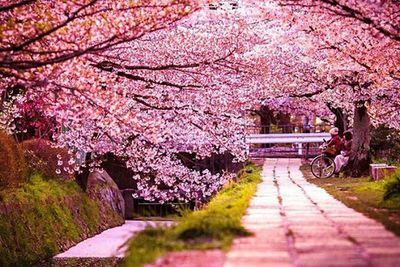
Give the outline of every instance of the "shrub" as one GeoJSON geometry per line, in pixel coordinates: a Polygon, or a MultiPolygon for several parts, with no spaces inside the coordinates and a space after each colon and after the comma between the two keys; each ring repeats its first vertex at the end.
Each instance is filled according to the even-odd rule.
{"type": "Polygon", "coordinates": [[[399,161],[400,149],[400,131],[395,129],[389,128],[383,125],[379,125],[378,127],[372,129],[371,136],[371,145],[370,143],[372,155],[376,158],[383,158],[387,161],[393,162],[399,161]]]}
{"type": "Polygon", "coordinates": [[[400,170],[399,170],[394,174],[392,175],[390,180],[385,184],[385,187],[384,200],[387,200],[397,196],[400,196],[400,170]]]}
{"type": "Polygon", "coordinates": [[[51,142],[43,139],[33,139],[22,142],[22,145],[29,163],[29,168],[33,171],[41,173],[48,179],[53,178],[59,178],[64,180],[68,180],[73,178],[74,167],[74,163],[71,157],[72,156],[68,154],[68,150],[64,148],[58,148],[52,147],[51,142]]]}
{"type": "Polygon", "coordinates": [[[13,138],[4,132],[0,132],[0,188],[15,186],[19,183],[26,180],[27,176],[27,167],[22,148],[13,138]]]}
{"type": "Polygon", "coordinates": [[[25,93],[23,102],[18,101],[15,104],[19,112],[19,116],[14,119],[14,123],[19,134],[19,140],[24,140],[29,139],[34,137],[39,138],[43,138],[50,139],[54,131],[57,127],[57,125],[54,117],[50,117],[44,114],[45,101],[40,97],[36,95],[29,93],[25,93]]]}

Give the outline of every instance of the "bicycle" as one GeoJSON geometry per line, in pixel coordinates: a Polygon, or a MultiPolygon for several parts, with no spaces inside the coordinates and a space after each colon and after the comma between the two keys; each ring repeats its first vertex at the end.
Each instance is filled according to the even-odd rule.
{"type": "Polygon", "coordinates": [[[331,177],[334,173],[336,167],[335,164],[332,154],[327,153],[327,150],[328,146],[326,141],[324,139],[324,143],[319,147],[322,151],[322,153],[314,158],[311,163],[311,171],[313,175],[317,178],[327,178],[331,177]]]}

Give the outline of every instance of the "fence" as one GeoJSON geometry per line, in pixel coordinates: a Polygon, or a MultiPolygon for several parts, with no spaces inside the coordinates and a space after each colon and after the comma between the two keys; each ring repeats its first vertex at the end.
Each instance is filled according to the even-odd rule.
{"type": "Polygon", "coordinates": [[[247,126],[246,129],[246,133],[249,134],[256,134],[279,133],[311,133],[328,132],[329,130],[332,126],[327,124],[319,124],[314,126],[310,125],[307,126],[294,124],[278,125],[270,124],[272,125],[265,125],[247,126]]]}
{"type": "Polygon", "coordinates": [[[300,157],[304,155],[307,158],[315,155],[319,153],[319,144],[330,138],[330,134],[325,132],[319,133],[292,133],[248,134],[246,137],[246,143],[250,144],[250,157],[300,157]],[[277,148],[276,144],[280,144],[277,148]],[[305,147],[302,147],[304,143],[305,147]]]}

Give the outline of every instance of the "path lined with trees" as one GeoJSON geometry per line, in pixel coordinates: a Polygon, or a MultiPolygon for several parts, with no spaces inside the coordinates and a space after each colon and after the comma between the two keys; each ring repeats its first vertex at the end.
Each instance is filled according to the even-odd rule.
{"type": "MultiPolygon", "coordinates": [[[[214,195],[230,177],[217,173],[191,168],[179,158],[183,152],[202,159],[218,154],[230,153],[238,162],[246,160],[245,126],[253,123],[248,116],[249,112],[260,111],[263,115],[275,109],[287,118],[288,113],[315,114],[333,122],[332,115],[336,114],[336,124],[343,130],[352,125],[354,138],[348,173],[354,177],[366,174],[371,160],[370,147],[370,125],[382,123],[399,129],[399,46],[398,14],[400,7],[396,1],[381,2],[359,1],[292,1],[288,0],[262,1],[247,0],[237,1],[231,5],[225,1],[180,1],[73,1],[69,0],[59,5],[46,1],[5,1],[0,9],[2,37],[0,41],[0,91],[2,95],[0,127],[18,137],[50,139],[54,145],[71,148],[71,155],[84,151],[89,159],[73,157],[71,163],[78,162],[77,170],[98,168],[107,154],[112,154],[132,171],[132,177],[138,185],[137,196],[150,201],[194,201],[214,195]]],[[[75,168],[65,167],[68,172],[76,172],[75,168]]],[[[266,125],[273,119],[264,116],[266,125]]]]}
{"type": "MultiPolygon", "coordinates": [[[[151,204],[191,203],[192,207],[208,204],[231,183],[240,184],[236,171],[248,160],[247,127],[257,124],[251,114],[257,114],[262,124],[284,127],[292,115],[310,117],[317,116],[326,123],[339,127],[339,133],[352,129],[353,139],[345,176],[360,177],[367,175],[371,160],[399,162],[400,96],[400,1],[292,0],[238,0],[234,1],[214,0],[114,0],[0,0],[0,266],[30,265],[48,258],[105,229],[122,224],[125,217],[132,216],[134,203],[151,204]],[[104,169],[109,175],[102,175],[104,169]]],[[[371,221],[350,211],[318,189],[309,185],[290,166],[290,175],[280,170],[287,162],[277,162],[275,172],[266,164],[267,185],[260,194],[270,194],[275,206],[265,212],[263,204],[254,210],[267,213],[258,217],[284,226],[278,241],[288,244],[289,255],[281,264],[301,265],[309,256],[317,262],[336,257],[316,252],[329,250],[319,241],[327,240],[343,251],[343,257],[362,265],[375,264],[385,252],[385,265],[398,256],[383,240],[354,231],[354,224],[360,224],[372,234],[378,233],[389,239],[398,240],[371,221]],[[386,248],[378,250],[378,244],[386,248]]],[[[170,231],[159,235],[178,241],[171,249],[191,248],[193,235],[181,244],[184,233],[170,231]]],[[[393,196],[393,210],[398,211],[400,178],[398,172],[389,184],[389,190],[380,188],[393,196]]],[[[245,209],[242,199],[238,207],[230,203],[229,212],[237,208],[235,229],[241,229],[239,217],[245,209]]],[[[222,232],[214,229],[212,224],[199,229],[219,238],[222,232]]],[[[214,212],[224,218],[225,206],[219,203],[214,212]]]]}
{"type": "Polygon", "coordinates": [[[396,266],[400,259],[400,238],[385,229],[382,225],[347,207],[342,203],[335,199],[324,190],[306,181],[299,169],[301,164],[299,159],[266,159],[262,175],[263,182],[259,184],[257,192],[251,202],[243,221],[246,228],[255,233],[254,236],[236,239],[228,255],[224,267],[236,267],[283,266],[396,266]]]}

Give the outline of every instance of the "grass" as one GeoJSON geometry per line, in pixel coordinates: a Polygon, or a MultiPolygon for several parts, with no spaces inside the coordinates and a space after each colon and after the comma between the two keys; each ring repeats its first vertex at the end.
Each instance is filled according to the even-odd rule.
{"type": "Polygon", "coordinates": [[[128,257],[123,261],[122,266],[129,267],[136,267],[152,262],[158,257],[170,251],[190,250],[195,249],[201,250],[208,249],[228,249],[235,237],[249,235],[250,233],[245,230],[241,224],[241,218],[244,214],[251,198],[255,193],[257,185],[260,181],[260,168],[253,165],[246,165],[246,171],[240,173],[239,183],[231,183],[224,187],[210,202],[207,206],[201,210],[190,212],[186,212],[176,226],[169,228],[165,228],[147,229],[139,234],[131,241],[129,249],[128,257]]]}
{"type": "Polygon", "coordinates": [[[40,264],[40,267],[108,267],[117,266],[121,260],[122,259],[118,258],[113,257],[115,258],[54,258],[47,262],[43,263],[40,264]]]}
{"type": "Polygon", "coordinates": [[[365,215],[382,223],[387,229],[400,236],[400,196],[396,196],[388,200],[384,200],[385,186],[391,178],[386,178],[379,181],[371,181],[370,177],[352,178],[349,177],[339,178],[317,179],[313,177],[308,166],[303,166],[302,170],[307,180],[325,189],[326,191],[349,207],[365,215]]]}
{"type": "Polygon", "coordinates": [[[26,184],[19,188],[0,190],[0,266],[29,266],[50,257],[64,249],[106,228],[108,224],[115,225],[121,223],[121,218],[109,214],[106,222],[99,210],[99,203],[89,198],[74,181],[62,182],[43,179],[42,175],[34,174],[26,184]]]}

